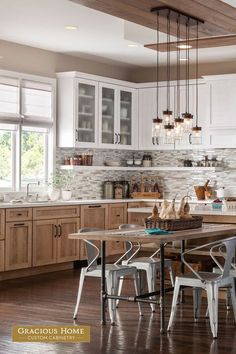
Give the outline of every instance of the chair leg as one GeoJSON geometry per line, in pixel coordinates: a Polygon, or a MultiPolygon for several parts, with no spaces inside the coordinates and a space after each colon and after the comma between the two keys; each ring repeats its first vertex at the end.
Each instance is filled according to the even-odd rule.
{"type": "Polygon", "coordinates": [[[175,283],[175,278],[173,268],[171,265],[169,268],[169,273],[172,287],[174,287],[175,283]]]}
{"type": "Polygon", "coordinates": [[[236,301],[235,290],[234,279],[232,282],[232,285],[230,289],[229,290],[231,297],[231,301],[233,309],[235,322],[236,324],[236,301]]]}
{"type": "Polygon", "coordinates": [[[226,303],[227,312],[229,309],[230,311],[231,305],[231,293],[230,288],[227,288],[226,303]]]}
{"type": "MultiPolygon", "coordinates": [[[[123,285],[124,277],[120,277],[118,281],[119,282],[118,289],[118,296],[122,295],[121,294],[123,285]]],[[[116,306],[118,309],[119,304],[119,300],[117,300],[116,302],[116,306]]]]}
{"type": "Polygon", "coordinates": [[[201,301],[202,289],[200,288],[195,288],[197,287],[193,288],[193,303],[194,317],[194,321],[197,322],[197,321],[200,316],[201,305],[201,301]]]}
{"type": "MultiPolygon", "coordinates": [[[[134,282],[135,292],[136,296],[140,295],[140,283],[139,274],[140,273],[136,272],[133,277],[134,277],[134,282]]],[[[142,316],[143,315],[141,305],[139,301],[137,302],[140,316],[142,316]]]]}
{"type": "MultiPolygon", "coordinates": [[[[118,283],[117,277],[112,272],[107,278],[107,284],[108,294],[113,295],[115,295],[117,289],[118,283]]],[[[110,299],[108,299],[109,312],[111,321],[111,324],[114,325],[116,320],[116,300],[110,299]]]]}
{"type": "Polygon", "coordinates": [[[171,327],[172,327],[175,315],[177,308],[178,297],[180,288],[180,283],[179,285],[178,276],[175,280],[175,284],[173,296],[172,303],[171,312],[168,326],[167,331],[170,331],[171,327]]]}
{"type": "Polygon", "coordinates": [[[218,287],[215,285],[209,284],[206,286],[208,305],[209,314],[211,329],[213,336],[213,338],[217,338],[218,326],[218,287]]]}
{"type": "MultiPolygon", "coordinates": [[[[155,285],[157,272],[156,267],[150,266],[149,266],[146,273],[147,276],[148,292],[152,292],[155,291],[155,285]]],[[[150,305],[152,312],[155,312],[155,304],[150,304],[150,305]]],[[[150,297],[150,299],[155,299],[155,297],[150,297]]]]}
{"type": "Polygon", "coordinates": [[[73,317],[74,321],[77,317],[78,310],[81,298],[82,290],[85,278],[86,270],[86,268],[82,268],[81,271],[79,283],[79,286],[78,291],[76,304],[74,313],[73,317]]]}

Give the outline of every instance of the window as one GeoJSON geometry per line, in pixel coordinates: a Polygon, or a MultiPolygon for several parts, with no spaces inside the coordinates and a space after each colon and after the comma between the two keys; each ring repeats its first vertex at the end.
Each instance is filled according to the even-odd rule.
{"type": "Polygon", "coordinates": [[[45,183],[53,169],[54,114],[55,94],[55,80],[46,78],[36,77],[20,74],[0,71],[0,189],[20,190],[29,182],[39,181],[45,183]]]}

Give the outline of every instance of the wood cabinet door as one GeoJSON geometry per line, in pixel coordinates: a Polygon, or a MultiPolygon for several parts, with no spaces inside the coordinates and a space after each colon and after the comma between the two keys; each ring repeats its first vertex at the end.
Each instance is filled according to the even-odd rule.
{"type": "Polygon", "coordinates": [[[57,261],[58,263],[76,260],[79,259],[76,246],[79,241],[75,240],[71,240],[68,238],[68,234],[77,232],[79,228],[79,219],[75,218],[70,218],[66,219],[59,219],[58,222],[58,226],[59,230],[57,240],[57,261]]]}
{"type": "Polygon", "coordinates": [[[144,214],[145,213],[133,212],[129,212],[128,215],[128,223],[131,224],[135,224],[139,225],[144,226],[144,219],[149,216],[150,216],[150,213],[144,214]]]}
{"type": "Polygon", "coordinates": [[[6,223],[6,241],[5,264],[5,270],[13,270],[23,268],[27,268],[32,266],[32,222],[25,221],[23,222],[10,222],[6,223]]]}
{"type": "Polygon", "coordinates": [[[5,211],[6,210],[2,209],[0,211],[0,239],[4,239],[5,237],[5,211]]]}
{"type": "Polygon", "coordinates": [[[50,220],[42,220],[33,222],[33,266],[38,266],[56,263],[57,259],[57,238],[58,234],[57,219],[50,220]]]}
{"type": "Polygon", "coordinates": [[[1,241],[0,242],[0,271],[4,271],[4,267],[5,261],[4,263],[5,249],[5,241],[3,240],[1,241]]]}
{"type": "Polygon", "coordinates": [[[127,204],[125,203],[115,203],[113,204],[109,204],[108,219],[108,229],[116,229],[122,224],[127,223],[127,204]]]}
{"type": "MultiPolygon", "coordinates": [[[[108,204],[95,204],[93,205],[82,205],[81,208],[81,228],[87,227],[92,228],[108,229],[108,204]]],[[[87,258],[84,242],[82,240],[80,250],[80,259],[82,260],[87,258]]]]}

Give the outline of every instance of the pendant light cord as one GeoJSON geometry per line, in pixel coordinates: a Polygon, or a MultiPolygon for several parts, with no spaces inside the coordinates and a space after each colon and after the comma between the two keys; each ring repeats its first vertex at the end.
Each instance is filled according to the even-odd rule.
{"type": "Polygon", "coordinates": [[[167,109],[169,112],[170,108],[170,11],[171,13],[170,9],[168,12],[167,19],[167,109]]]}
{"type": "Polygon", "coordinates": [[[156,27],[157,36],[156,41],[157,39],[157,46],[156,63],[156,75],[157,93],[156,97],[157,109],[157,119],[159,116],[159,46],[158,48],[159,44],[159,12],[157,12],[157,29],[156,27]]]}
{"type": "Polygon", "coordinates": [[[198,126],[198,85],[199,67],[199,60],[198,56],[199,46],[199,24],[197,20],[196,31],[196,126],[198,126]]]}
{"type": "Polygon", "coordinates": [[[180,32],[180,15],[178,15],[177,20],[177,117],[180,117],[180,50],[179,46],[180,32]]]}

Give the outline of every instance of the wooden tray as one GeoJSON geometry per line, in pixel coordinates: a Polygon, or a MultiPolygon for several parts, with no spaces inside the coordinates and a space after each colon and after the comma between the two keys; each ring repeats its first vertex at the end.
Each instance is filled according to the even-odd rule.
{"type": "Polygon", "coordinates": [[[159,228],[163,230],[174,231],[189,229],[193,229],[202,227],[203,216],[194,216],[190,219],[156,219],[156,220],[145,218],[145,222],[146,228],[159,228]]]}
{"type": "Polygon", "coordinates": [[[143,199],[141,198],[146,199],[159,199],[161,195],[159,192],[133,192],[131,195],[131,197],[135,199],[140,199],[138,198],[143,199]]]}

